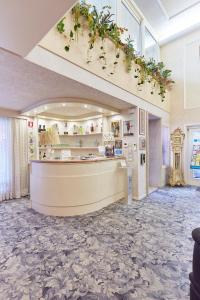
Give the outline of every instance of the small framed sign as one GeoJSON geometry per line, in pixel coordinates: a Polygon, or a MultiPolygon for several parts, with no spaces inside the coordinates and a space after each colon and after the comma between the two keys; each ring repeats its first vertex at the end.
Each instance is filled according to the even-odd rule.
{"type": "Polygon", "coordinates": [[[29,128],[33,128],[33,121],[28,121],[28,126],[29,128]]]}
{"type": "Polygon", "coordinates": [[[146,139],[144,137],[140,137],[139,140],[139,150],[145,150],[146,148],[146,139]]]}
{"type": "Polygon", "coordinates": [[[124,121],[123,124],[123,135],[126,136],[134,136],[134,125],[133,120],[126,120],[128,121],[124,121]]]}
{"type": "Polygon", "coordinates": [[[119,138],[120,137],[121,129],[121,121],[119,120],[115,120],[117,121],[112,121],[111,124],[111,131],[113,134],[115,138],[119,138]]]}

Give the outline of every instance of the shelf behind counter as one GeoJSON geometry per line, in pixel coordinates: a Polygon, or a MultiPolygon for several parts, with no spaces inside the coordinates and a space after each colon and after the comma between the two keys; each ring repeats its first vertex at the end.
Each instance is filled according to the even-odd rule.
{"type": "MultiPolygon", "coordinates": [[[[51,147],[52,150],[67,150],[67,149],[71,150],[69,149],[74,150],[82,150],[80,149],[85,150],[96,150],[97,152],[98,148],[99,147],[84,147],[64,146],[65,147],[61,146],[60,147],[58,146],[53,147],[55,146],[51,147]]],[[[46,150],[46,148],[44,147],[39,147],[39,150],[46,150]]]]}
{"type": "MultiPolygon", "coordinates": [[[[80,134],[59,134],[59,136],[64,137],[64,136],[67,137],[79,137],[83,136],[81,137],[88,136],[102,135],[102,132],[93,132],[95,133],[80,134]]],[[[37,133],[40,135],[42,132],[37,133]]]]}

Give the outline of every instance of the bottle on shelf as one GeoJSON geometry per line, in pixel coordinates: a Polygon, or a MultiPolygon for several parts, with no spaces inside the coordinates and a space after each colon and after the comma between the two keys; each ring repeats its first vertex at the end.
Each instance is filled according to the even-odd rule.
{"type": "Polygon", "coordinates": [[[98,122],[95,127],[95,132],[98,133],[98,122]]]}
{"type": "Polygon", "coordinates": [[[83,127],[81,125],[79,128],[79,134],[82,135],[84,134],[83,127]]]}
{"type": "Polygon", "coordinates": [[[91,133],[94,133],[94,126],[92,122],[91,125],[90,129],[91,133]]]}
{"type": "Polygon", "coordinates": [[[74,125],[73,128],[73,134],[76,135],[77,135],[78,131],[77,133],[77,125],[74,125]]]}
{"type": "Polygon", "coordinates": [[[89,131],[89,127],[87,125],[86,129],[85,134],[89,134],[90,132],[89,131]]]}

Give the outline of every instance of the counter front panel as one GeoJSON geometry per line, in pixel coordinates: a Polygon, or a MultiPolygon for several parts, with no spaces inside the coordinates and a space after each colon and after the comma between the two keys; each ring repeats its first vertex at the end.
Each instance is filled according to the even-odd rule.
{"type": "Polygon", "coordinates": [[[83,214],[98,210],[116,201],[125,197],[125,174],[124,170],[120,168],[120,159],[107,159],[105,160],[83,161],[72,162],[60,161],[44,161],[32,161],[31,168],[30,189],[32,208],[41,213],[49,215],[64,216],[69,216],[83,214]]]}

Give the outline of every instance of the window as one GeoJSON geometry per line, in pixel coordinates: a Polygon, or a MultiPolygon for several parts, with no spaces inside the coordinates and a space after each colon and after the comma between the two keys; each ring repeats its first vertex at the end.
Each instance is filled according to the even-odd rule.
{"type": "Polygon", "coordinates": [[[126,5],[122,3],[121,8],[121,26],[127,28],[128,30],[124,35],[124,39],[126,39],[130,34],[130,37],[133,41],[133,45],[137,52],[138,53],[140,53],[141,49],[141,38],[140,24],[136,18],[131,12],[126,5]]]}
{"type": "Polygon", "coordinates": [[[97,8],[98,12],[100,12],[104,6],[109,6],[111,7],[110,11],[112,15],[113,13],[112,19],[115,23],[116,22],[117,8],[117,0],[88,0],[87,3],[88,3],[95,6],[97,8]]]}
{"type": "Polygon", "coordinates": [[[144,43],[144,54],[145,58],[152,58],[156,60],[157,61],[159,61],[159,47],[156,41],[151,34],[147,29],[148,28],[145,28],[144,43]]]}
{"type": "Polygon", "coordinates": [[[11,131],[12,129],[11,124],[11,120],[7,118],[0,118],[0,201],[4,200],[5,199],[9,199],[10,195],[11,184],[12,170],[12,146],[11,131]]]}
{"type": "Polygon", "coordinates": [[[152,58],[159,62],[160,58],[160,51],[158,43],[148,29],[145,26],[144,30],[145,31],[141,30],[141,22],[143,18],[137,11],[131,3],[131,1],[125,0],[87,0],[87,4],[88,3],[95,6],[99,12],[101,11],[103,6],[109,6],[111,7],[110,11],[113,15],[112,20],[122,27],[123,27],[129,30],[124,33],[122,40],[124,42],[130,36],[131,40],[133,40],[133,45],[136,51],[136,54],[143,55],[148,59],[152,58]],[[144,41],[144,46],[142,50],[142,41],[144,41]]]}

